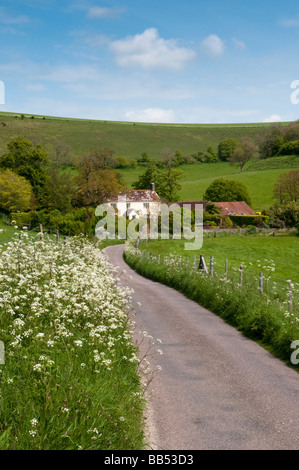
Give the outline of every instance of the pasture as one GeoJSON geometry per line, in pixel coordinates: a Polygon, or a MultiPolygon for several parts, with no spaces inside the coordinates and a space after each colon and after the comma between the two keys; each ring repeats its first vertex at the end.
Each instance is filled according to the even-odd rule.
{"type": "Polygon", "coordinates": [[[45,146],[51,145],[55,141],[61,141],[70,146],[72,152],[75,157],[106,147],[114,148],[117,156],[124,156],[129,160],[139,158],[144,151],[153,158],[160,158],[162,151],[168,148],[174,151],[179,151],[186,156],[200,152],[205,152],[210,145],[216,150],[219,143],[223,138],[233,137],[237,138],[250,137],[257,140],[265,128],[270,125],[265,123],[249,124],[234,124],[230,125],[218,124],[205,125],[201,124],[148,124],[129,122],[119,122],[73,119],[31,115],[25,114],[22,120],[20,113],[8,113],[0,112],[0,152],[4,151],[7,144],[12,137],[21,136],[45,146]]]}
{"type": "Polygon", "coordinates": [[[146,243],[140,244],[140,249],[149,252],[163,256],[167,256],[172,255],[184,257],[198,255],[203,254],[208,262],[212,255],[214,258],[215,269],[220,272],[224,273],[225,260],[228,260],[229,267],[238,269],[242,264],[245,269],[258,276],[261,271],[268,276],[279,279],[288,280],[299,283],[299,237],[293,232],[284,232],[278,233],[274,236],[263,233],[255,235],[247,235],[243,233],[230,234],[218,232],[216,238],[211,234],[205,233],[202,248],[198,251],[188,251],[184,250],[185,240],[150,240],[146,243]]]}

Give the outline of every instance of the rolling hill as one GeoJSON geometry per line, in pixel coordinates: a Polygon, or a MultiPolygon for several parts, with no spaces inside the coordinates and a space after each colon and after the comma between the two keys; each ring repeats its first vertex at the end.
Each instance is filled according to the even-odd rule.
{"type": "Polygon", "coordinates": [[[118,156],[124,156],[129,159],[136,159],[144,152],[158,159],[165,148],[180,152],[185,155],[191,155],[200,151],[205,152],[210,145],[216,150],[219,143],[223,138],[233,137],[237,138],[248,137],[258,139],[268,123],[246,124],[213,124],[209,125],[201,124],[157,124],[84,120],[32,115],[22,115],[18,113],[8,113],[0,112],[0,151],[3,152],[12,137],[23,136],[43,145],[48,145],[58,140],[62,140],[70,146],[75,157],[94,151],[100,148],[109,147],[113,148],[118,156]]]}
{"type": "MultiPolygon", "coordinates": [[[[8,142],[14,137],[19,136],[25,137],[48,148],[57,141],[66,143],[70,148],[75,158],[104,147],[110,147],[114,149],[117,156],[125,156],[128,160],[139,158],[144,151],[153,158],[159,158],[165,149],[178,150],[184,155],[190,155],[200,152],[205,152],[210,145],[216,150],[219,143],[224,138],[233,137],[240,139],[244,137],[250,137],[257,141],[269,123],[245,124],[158,124],[100,121],[62,118],[46,116],[27,115],[0,112],[0,152],[4,154],[8,142]]],[[[243,172],[225,162],[206,164],[201,163],[181,166],[185,174],[182,183],[181,201],[200,200],[209,184],[217,177],[236,179],[245,183],[248,187],[251,196],[253,209],[261,210],[270,206],[273,202],[273,189],[279,175],[293,168],[299,168],[299,157],[291,156],[286,156],[257,161],[247,164],[243,172]]],[[[137,180],[145,168],[139,167],[121,170],[128,185],[137,180]]]]}

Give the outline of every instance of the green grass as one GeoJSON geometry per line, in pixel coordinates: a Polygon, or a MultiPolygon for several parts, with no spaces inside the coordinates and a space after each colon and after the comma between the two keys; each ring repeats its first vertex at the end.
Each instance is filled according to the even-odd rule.
{"type": "MultiPolygon", "coordinates": [[[[2,215],[0,213],[0,248],[6,246],[6,242],[12,241],[14,239],[24,233],[24,230],[15,228],[14,226],[7,225],[4,220],[2,215]]],[[[29,239],[36,240],[40,239],[39,231],[37,227],[36,230],[28,232],[29,239]]],[[[46,227],[44,230],[44,236],[45,240],[56,240],[56,234],[50,233],[52,232],[47,232],[46,227]]],[[[64,236],[60,234],[60,239],[63,240],[64,236]]]]}
{"type": "Polygon", "coordinates": [[[158,264],[156,260],[135,254],[135,248],[128,246],[124,255],[126,262],[137,272],[143,276],[166,285],[179,291],[187,297],[213,312],[251,339],[258,342],[273,354],[286,362],[289,366],[294,367],[290,361],[291,351],[290,347],[293,340],[297,340],[299,336],[298,314],[289,312],[287,303],[282,302],[278,293],[271,296],[259,293],[258,289],[249,282],[245,281],[241,287],[236,279],[225,279],[223,275],[211,277],[183,264],[181,266],[173,259],[165,260],[164,264],[158,264]]]}
{"type": "MultiPolygon", "coordinates": [[[[203,196],[206,190],[213,180],[220,177],[236,180],[244,183],[248,188],[252,203],[252,208],[257,211],[269,208],[274,203],[273,193],[274,187],[280,174],[285,173],[295,168],[299,168],[299,157],[293,156],[281,157],[255,161],[246,167],[243,172],[226,162],[219,162],[211,164],[201,164],[183,165],[179,167],[184,171],[185,175],[181,181],[182,189],[180,196],[180,201],[196,201],[203,200],[203,196]]],[[[131,186],[145,170],[142,166],[134,169],[126,169],[121,171],[127,184],[131,186]]]]}
{"type": "Polygon", "coordinates": [[[145,447],[143,413],[145,404],[136,348],[133,344],[128,294],[115,288],[115,280],[105,259],[96,245],[78,237],[69,239],[68,245],[45,242],[33,242],[24,233],[22,238],[7,246],[6,250],[0,251],[1,273],[0,296],[0,337],[5,346],[5,364],[0,366],[0,450],[141,450],[145,447]]]}
{"type": "Polygon", "coordinates": [[[187,155],[205,151],[210,145],[216,149],[220,141],[224,138],[233,137],[237,138],[248,137],[257,139],[269,124],[264,123],[250,124],[213,124],[209,125],[197,124],[150,124],[123,122],[100,121],[51,117],[35,116],[33,120],[30,115],[26,114],[24,119],[20,119],[20,113],[8,113],[0,112],[0,151],[4,151],[7,144],[12,137],[23,136],[46,145],[56,140],[61,140],[70,145],[74,155],[78,156],[105,147],[111,147],[115,149],[117,155],[121,155],[131,159],[140,157],[143,152],[147,152],[152,157],[159,158],[166,147],[174,151],[178,150],[187,155]],[[2,121],[7,125],[1,125],[2,121]]]}
{"type": "Polygon", "coordinates": [[[288,280],[299,283],[299,237],[292,233],[281,233],[274,236],[267,236],[267,234],[252,235],[238,234],[232,234],[226,235],[218,233],[215,239],[212,234],[209,235],[205,234],[202,248],[198,251],[186,251],[184,248],[185,240],[150,240],[146,243],[140,245],[141,250],[145,250],[154,254],[159,254],[163,256],[172,255],[185,257],[203,254],[208,265],[211,256],[214,256],[215,268],[220,272],[224,273],[225,260],[228,260],[229,267],[239,268],[242,263],[249,270],[257,275],[261,272],[268,276],[281,279],[288,280]]]}
{"type": "MultiPolygon", "coordinates": [[[[245,124],[152,124],[74,119],[36,116],[32,120],[30,115],[25,115],[25,119],[20,119],[20,113],[2,113],[0,115],[0,153],[4,153],[8,142],[14,137],[22,136],[42,144],[46,149],[50,149],[51,144],[57,140],[62,141],[70,146],[74,157],[80,156],[104,147],[112,147],[115,151],[117,156],[124,156],[128,159],[138,159],[144,151],[153,158],[160,158],[163,151],[168,148],[174,151],[178,150],[184,155],[191,155],[200,151],[205,152],[210,145],[216,150],[219,143],[222,139],[232,137],[239,139],[245,137],[251,137],[256,141],[268,125],[272,125],[267,123],[245,124]]],[[[253,209],[259,211],[270,206],[273,202],[273,189],[279,175],[292,168],[299,168],[299,157],[290,156],[252,162],[246,166],[243,173],[226,163],[183,165],[182,169],[187,173],[182,181],[183,189],[180,195],[181,201],[196,200],[201,200],[205,191],[210,183],[217,177],[222,177],[236,179],[245,183],[248,187],[251,196],[253,209]]],[[[143,166],[132,169],[121,170],[129,187],[144,170],[143,166]]]]}

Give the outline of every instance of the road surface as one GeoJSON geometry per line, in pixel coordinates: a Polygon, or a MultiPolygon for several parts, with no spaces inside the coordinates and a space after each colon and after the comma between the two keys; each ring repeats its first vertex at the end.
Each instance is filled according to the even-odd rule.
{"type": "Polygon", "coordinates": [[[295,450],[299,449],[299,374],[258,345],[245,337],[218,317],[176,291],[163,285],[146,279],[132,271],[123,260],[123,245],[106,248],[105,252],[111,263],[119,268],[121,282],[134,289],[133,304],[141,303],[137,317],[138,328],[161,340],[163,355],[159,357],[158,363],[162,369],[152,383],[153,391],[148,395],[149,411],[149,428],[148,432],[151,448],[157,450],[295,450]]]}

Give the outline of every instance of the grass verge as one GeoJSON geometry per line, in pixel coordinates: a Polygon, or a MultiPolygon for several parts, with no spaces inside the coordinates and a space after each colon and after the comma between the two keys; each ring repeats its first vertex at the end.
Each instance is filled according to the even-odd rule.
{"type": "Polygon", "coordinates": [[[299,338],[299,325],[298,318],[280,305],[256,293],[256,290],[251,292],[248,288],[244,289],[221,278],[211,278],[201,272],[185,267],[179,267],[170,262],[169,264],[157,264],[151,260],[135,254],[135,250],[129,246],[124,253],[124,258],[130,267],[143,276],[178,290],[190,299],[195,301],[216,314],[248,337],[258,342],[277,357],[285,361],[289,366],[293,366],[290,360],[291,354],[291,343],[299,338]]]}
{"type": "Polygon", "coordinates": [[[5,363],[0,366],[0,450],[135,450],[144,448],[144,397],[136,348],[132,340],[130,292],[118,286],[111,267],[96,245],[80,238],[73,238],[64,243],[33,241],[25,232],[21,237],[9,242],[0,254],[0,339],[5,347],[5,363]]]}

